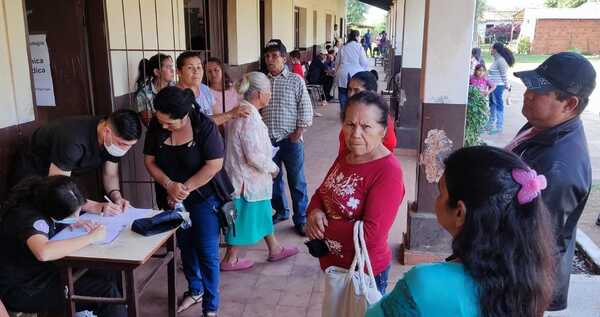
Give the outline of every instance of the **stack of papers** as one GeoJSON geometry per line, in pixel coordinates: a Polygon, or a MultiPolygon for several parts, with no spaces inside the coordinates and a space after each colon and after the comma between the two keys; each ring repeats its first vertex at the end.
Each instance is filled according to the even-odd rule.
{"type": "MultiPolygon", "coordinates": [[[[117,238],[121,231],[129,227],[133,221],[140,218],[144,218],[149,216],[151,209],[142,209],[130,207],[123,214],[112,216],[102,216],[98,214],[86,213],[80,216],[79,219],[93,221],[97,223],[102,224],[106,227],[106,236],[105,240],[97,243],[98,244],[109,244],[117,238]]],[[[88,233],[82,228],[72,229],[68,227],[59,232],[50,239],[52,241],[56,241],[69,239],[79,237],[88,233]]]]}

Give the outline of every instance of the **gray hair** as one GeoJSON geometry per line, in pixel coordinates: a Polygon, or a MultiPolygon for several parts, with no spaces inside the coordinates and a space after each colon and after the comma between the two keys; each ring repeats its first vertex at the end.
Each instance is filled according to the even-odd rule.
{"type": "Polygon", "coordinates": [[[255,71],[244,74],[241,80],[236,83],[236,89],[239,94],[243,96],[245,100],[249,100],[254,92],[270,91],[271,85],[269,78],[264,74],[260,72],[255,71]]]}

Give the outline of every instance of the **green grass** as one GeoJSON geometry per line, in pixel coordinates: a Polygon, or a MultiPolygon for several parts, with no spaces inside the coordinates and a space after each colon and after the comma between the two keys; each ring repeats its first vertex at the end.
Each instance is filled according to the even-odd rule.
{"type": "MultiPolygon", "coordinates": [[[[540,64],[551,55],[544,55],[522,54],[514,54],[515,58],[515,64],[526,63],[531,63],[540,64]]],[[[490,66],[493,61],[493,59],[490,53],[490,44],[482,44],[480,47],[482,51],[482,55],[486,63],[486,66],[490,66]]],[[[600,60],[600,55],[588,55],[586,56],[590,61],[600,60]]]]}

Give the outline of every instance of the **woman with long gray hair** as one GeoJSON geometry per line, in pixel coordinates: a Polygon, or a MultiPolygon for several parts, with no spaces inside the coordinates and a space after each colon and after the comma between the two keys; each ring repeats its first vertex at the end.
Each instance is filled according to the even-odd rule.
{"type": "Polygon", "coordinates": [[[281,246],[277,241],[274,235],[272,220],[272,208],[271,204],[273,179],[279,172],[277,165],[272,161],[273,151],[266,126],[262,120],[258,110],[267,106],[271,97],[271,85],[267,76],[259,72],[251,72],[244,75],[235,87],[243,99],[239,104],[250,106],[251,112],[248,117],[235,119],[226,124],[226,147],[225,168],[235,189],[234,198],[237,213],[235,234],[229,231],[225,238],[228,245],[227,251],[220,265],[221,271],[231,271],[248,269],[253,266],[253,262],[248,259],[239,258],[238,253],[241,246],[254,244],[264,238],[269,251],[268,261],[273,262],[282,260],[298,253],[298,248],[281,246]]]}

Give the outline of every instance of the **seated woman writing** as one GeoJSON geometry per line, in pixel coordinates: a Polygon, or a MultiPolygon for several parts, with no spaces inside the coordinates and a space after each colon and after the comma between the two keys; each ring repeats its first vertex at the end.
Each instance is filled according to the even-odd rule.
{"type": "Polygon", "coordinates": [[[546,184],[546,179],[531,169],[516,155],[498,148],[478,146],[460,149],[449,156],[445,162],[445,171],[439,182],[439,193],[435,206],[438,223],[453,236],[452,248],[453,254],[446,262],[417,265],[403,276],[391,293],[385,296],[367,312],[366,317],[419,316],[491,317],[496,316],[542,316],[549,303],[552,292],[552,234],[548,214],[544,208],[540,195],[546,184]]]}
{"type": "MultiPolygon", "coordinates": [[[[61,282],[59,269],[52,261],[60,259],[92,243],[104,240],[106,233],[104,226],[78,220],[79,213],[86,200],[72,179],[67,176],[36,177],[26,178],[14,187],[0,210],[0,244],[4,253],[0,260],[0,299],[8,310],[34,313],[45,312],[62,314],[65,310],[64,284],[61,282]],[[88,233],[81,237],[58,241],[49,241],[59,231],[56,225],[61,223],[68,223],[75,227],[84,227],[88,233]]],[[[120,297],[120,292],[115,281],[110,275],[97,272],[86,272],[74,285],[74,294],[98,297],[120,297]]],[[[125,305],[90,303],[76,305],[76,311],[91,310],[99,317],[118,317],[127,315],[125,305]]]]}

